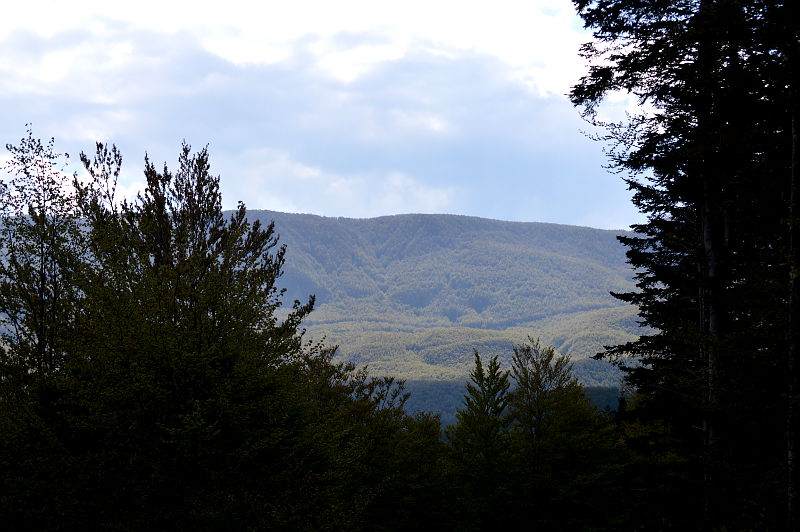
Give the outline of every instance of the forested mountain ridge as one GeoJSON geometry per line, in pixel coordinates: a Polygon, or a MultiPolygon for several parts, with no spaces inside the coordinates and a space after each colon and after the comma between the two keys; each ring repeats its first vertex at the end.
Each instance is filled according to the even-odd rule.
{"type": "Polygon", "coordinates": [[[408,214],[367,219],[333,218],[255,210],[248,217],[267,223],[274,220],[282,242],[287,246],[285,273],[278,283],[287,289],[287,299],[302,299],[314,293],[317,307],[305,322],[312,337],[340,345],[341,356],[369,365],[374,371],[410,378],[462,379],[469,371],[473,350],[508,358],[512,345],[531,335],[539,336],[576,359],[578,373],[588,384],[609,384],[608,367],[585,359],[609,344],[632,339],[638,330],[633,309],[615,300],[608,292],[632,290],[631,272],[624,259],[624,248],[616,241],[617,231],[543,223],[506,222],[465,216],[408,214]]]}

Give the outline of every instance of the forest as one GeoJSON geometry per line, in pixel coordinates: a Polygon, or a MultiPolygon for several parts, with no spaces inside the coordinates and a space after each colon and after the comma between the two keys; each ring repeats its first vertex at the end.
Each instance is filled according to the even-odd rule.
{"type": "Polygon", "coordinates": [[[223,213],[219,178],[212,174],[207,150],[182,146],[176,168],[158,167],[145,157],[146,189],[133,200],[120,200],[116,188],[123,158],[115,146],[101,143],[80,158],[84,172],[68,174],[66,156],[29,131],[10,151],[0,191],[0,336],[0,516],[5,530],[146,529],[253,530],[491,530],[515,527],[544,530],[797,530],[799,521],[797,487],[800,267],[797,200],[800,8],[796,2],[769,0],[573,0],[576,9],[596,39],[581,49],[589,69],[569,94],[607,148],[610,165],[625,179],[645,220],[620,238],[634,273],[634,288],[613,293],[638,311],[644,334],[608,347],[596,357],[617,364],[626,376],[617,411],[596,409],[577,380],[569,357],[531,334],[512,347],[505,358],[473,351],[462,401],[451,425],[426,411],[410,414],[404,382],[337,359],[335,346],[308,340],[304,326],[316,303],[313,295],[289,301],[279,284],[287,253],[275,225],[250,218],[243,202],[231,213],[223,213]],[[643,111],[615,124],[600,119],[602,102],[621,91],[639,98],[643,111]]]}
{"type": "Polygon", "coordinates": [[[287,250],[281,285],[289,301],[315,294],[315,309],[304,322],[310,336],[340,346],[338,356],[403,379],[463,383],[473,364],[473,349],[488,357],[498,355],[503,364],[510,365],[512,345],[523,342],[531,332],[573,359],[575,374],[584,385],[618,386],[619,372],[609,363],[589,359],[604,347],[633,340],[641,332],[633,307],[615,299],[608,291],[625,292],[634,289],[631,269],[625,260],[624,247],[615,238],[627,232],[543,223],[510,222],[463,216],[414,214],[361,219],[248,210],[248,219],[266,224],[274,221],[287,250]]]}
{"type": "Polygon", "coordinates": [[[581,529],[590,520],[607,521],[607,512],[597,512],[591,490],[614,478],[617,451],[611,417],[592,406],[574,376],[568,357],[530,337],[513,349],[511,369],[502,370],[496,356],[485,362],[476,351],[463,406],[452,425],[444,428],[436,415],[406,412],[404,383],[334,359],[335,348],[304,340],[303,320],[314,308],[313,296],[282,311],[283,291],[277,287],[286,255],[273,226],[249,221],[244,204],[228,216],[222,211],[218,177],[211,175],[208,152],[183,146],[175,172],[145,162],[146,191],[133,202],[115,200],[115,187],[123,159],[115,147],[97,144],[94,156],[80,155],[89,180],[62,172],[64,156],[29,132],[16,146],[10,145],[9,181],[3,191],[4,220],[0,230],[6,259],[0,267],[0,309],[4,318],[0,398],[0,509],[8,529],[227,529],[388,530],[430,527],[464,529],[522,523],[537,498],[546,497],[551,513],[541,513],[542,526],[581,529]],[[566,517],[559,514],[575,500],[584,501],[566,517]]]}

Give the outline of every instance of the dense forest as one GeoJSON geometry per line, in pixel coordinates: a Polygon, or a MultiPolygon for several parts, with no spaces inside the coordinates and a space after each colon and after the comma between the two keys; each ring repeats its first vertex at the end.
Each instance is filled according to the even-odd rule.
{"type": "Polygon", "coordinates": [[[284,273],[279,282],[289,300],[315,295],[315,310],[304,320],[309,336],[340,346],[339,357],[403,379],[462,383],[472,366],[474,348],[489,357],[497,355],[504,364],[510,364],[511,346],[524,341],[533,330],[538,338],[572,358],[576,375],[584,385],[619,386],[619,373],[613,365],[589,359],[605,346],[631,341],[641,332],[634,308],[613,298],[608,291],[623,292],[633,290],[632,272],[617,237],[629,233],[555,224],[511,222],[453,215],[402,215],[365,219],[338,218],[264,211],[248,211],[248,218],[267,224],[273,220],[287,249],[284,273]]]}
{"type": "Polygon", "coordinates": [[[617,363],[625,374],[625,390],[616,413],[592,406],[568,356],[533,336],[519,340],[504,357],[473,351],[460,405],[451,425],[426,412],[408,413],[404,383],[336,359],[335,348],[308,340],[303,326],[316,304],[313,296],[288,302],[279,284],[287,254],[274,225],[249,218],[244,204],[226,215],[207,151],[183,146],[175,169],[145,161],[146,189],[134,200],[120,202],[115,189],[123,158],[114,146],[97,144],[94,154],[79,156],[85,172],[69,175],[65,157],[30,132],[9,150],[0,196],[0,320],[0,519],[7,530],[119,529],[414,530],[492,530],[514,527],[545,530],[797,530],[798,345],[800,305],[797,196],[799,7],[796,3],[769,0],[573,0],[595,40],[582,49],[590,69],[571,91],[571,99],[600,130],[612,165],[624,176],[646,221],[621,238],[635,273],[633,288],[607,288],[638,311],[644,334],[609,347],[597,357],[617,363]],[[604,98],[622,90],[639,97],[645,111],[619,123],[603,123],[596,113],[604,98]]]}
{"type": "Polygon", "coordinates": [[[175,173],[145,161],[146,190],[132,202],[116,201],[115,187],[122,159],[116,148],[99,144],[93,157],[80,154],[89,180],[62,172],[63,157],[30,133],[17,145],[10,145],[9,179],[2,191],[3,223],[0,229],[6,259],[0,265],[0,308],[3,320],[0,386],[0,511],[5,529],[235,529],[382,530],[435,528],[480,529],[498,521],[519,525],[535,507],[543,524],[560,529],[611,522],[610,505],[598,512],[592,490],[616,479],[620,452],[610,417],[594,408],[573,375],[568,357],[531,338],[512,349],[510,369],[502,370],[496,356],[485,367],[478,352],[455,423],[443,430],[439,417],[423,412],[408,414],[404,384],[334,360],[335,349],[304,340],[303,320],[313,310],[313,297],[282,312],[283,292],[277,286],[286,255],[273,226],[249,221],[244,204],[228,216],[222,211],[218,177],[211,175],[207,150],[194,153],[184,144],[175,173]],[[584,503],[562,515],[577,496],[584,503]],[[537,506],[547,500],[547,513],[537,506]]]}
{"type": "Polygon", "coordinates": [[[580,15],[596,39],[582,48],[591,69],[571,91],[572,100],[603,133],[612,167],[622,174],[633,193],[633,201],[648,221],[633,227],[635,235],[622,238],[630,264],[636,269],[636,289],[617,296],[638,307],[641,320],[653,330],[635,341],[611,347],[601,356],[627,366],[627,382],[636,392],[619,422],[638,431],[627,436],[628,446],[643,452],[651,486],[650,503],[662,509],[648,527],[717,530],[797,529],[798,344],[800,305],[798,247],[798,102],[800,46],[800,3],[793,1],[759,0],[574,0],[580,15]],[[598,112],[604,99],[620,91],[635,95],[646,110],[619,123],[603,123],[598,112]]]}

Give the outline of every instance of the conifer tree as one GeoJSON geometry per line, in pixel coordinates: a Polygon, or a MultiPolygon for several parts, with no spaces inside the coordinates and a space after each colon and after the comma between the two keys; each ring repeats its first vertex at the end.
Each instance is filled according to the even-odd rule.
{"type": "Polygon", "coordinates": [[[491,469],[495,463],[503,446],[503,439],[507,421],[508,390],[509,386],[508,371],[501,371],[497,356],[491,358],[487,367],[484,368],[479,352],[474,351],[475,366],[470,375],[470,380],[467,384],[463,408],[457,409],[456,416],[457,422],[449,432],[449,439],[456,450],[466,455],[476,457],[483,462],[481,469],[491,469]]]}
{"type": "Polygon", "coordinates": [[[607,357],[634,355],[637,362],[629,366],[628,381],[647,397],[636,402],[640,414],[669,427],[678,454],[689,460],[691,474],[680,492],[686,495],[682,513],[699,526],[776,527],[786,519],[775,487],[785,474],[785,460],[777,445],[788,432],[782,418],[786,409],[785,374],[792,357],[786,331],[790,331],[787,283],[791,246],[786,224],[791,186],[791,110],[797,106],[790,58],[800,32],[795,3],[757,0],[698,0],[673,2],[622,0],[599,2],[576,0],[575,4],[586,26],[594,30],[596,40],[583,48],[591,70],[573,89],[571,97],[596,124],[606,126],[612,165],[626,174],[636,204],[649,220],[634,227],[636,235],[621,239],[628,247],[629,262],[636,268],[637,292],[618,295],[639,308],[642,321],[652,331],[634,342],[607,350],[607,357]],[[652,109],[619,124],[599,124],[594,113],[604,97],[615,91],[628,91],[652,109]]]}
{"type": "Polygon", "coordinates": [[[504,520],[503,512],[508,493],[507,464],[508,456],[508,406],[509,372],[501,370],[497,355],[492,357],[485,369],[479,353],[474,351],[475,364],[466,387],[463,406],[456,411],[456,423],[448,428],[447,437],[452,447],[461,489],[459,498],[462,503],[462,517],[467,516],[461,526],[483,529],[492,524],[496,525],[504,520]]]}

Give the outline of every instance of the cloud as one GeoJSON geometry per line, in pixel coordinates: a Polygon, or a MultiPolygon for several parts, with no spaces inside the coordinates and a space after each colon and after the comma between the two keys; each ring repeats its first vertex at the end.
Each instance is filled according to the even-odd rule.
{"type": "Polygon", "coordinates": [[[585,126],[562,94],[578,60],[568,48],[582,39],[566,0],[540,2],[504,2],[496,8],[478,2],[402,3],[382,12],[376,3],[285,3],[269,12],[241,6],[235,1],[225,5],[169,3],[144,15],[126,5],[118,12],[106,3],[92,3],[80,14],[53,7],[63,20],[46,16],[41,27],[0,23],[0,38],[6,52],[0,60],[0,141],[19,138],[26,122],[33,122],[35,135],[56,136],[60,150],[93,151],[93,140],[116,142],[125,157],[120,185],[129,196],[141,188],[142,161],[145,151],[156,164],[175,161],[182,138],[197,148],[209,144],[213,170],[221,175],[227,208],[244,199],[249,207],[343,216],[369,216],[405,212],[446,212],[519,220],[616,225],[626,209],[624,185],[603,171],[601,148],[580,135],[585,126]]]}
{"type": "MultiPolygon", "coordinates": [[[[419,42],[447,54],[476,54],[492,56],[513,68],[516,77],[542,95],[563,94],[583,68],[577,54],[578,46],[589,37],[579,26],[569,0],[498,0],[492,3],[460,0],[377,2],[363,0],[270,2],[256,3],[244,0],[215,1],[175,0],[168,2],[149,0],[127,3],[86,0],[66,4],[44,0],[13,3],[0,25],[0,38],[22,29],[47,38],[69,31],[81,31],[102,40],[112,38],[117,26],[124,23],[133,29],[167,35],[182,34],[200,43],[203,48],[236,65],[269,64],[289,60],[297,43],[306,42],[319,68],[338,80],[352,81],[380,63],[400,59],[419,42]],[[378,34],[385,36],[382,43],[365,43],[358,39],[343,41],[341,35],[359,35],[378,34]]],[[[48,72],[57,72],[65,63],[54,57],[59,67],[48,72]]]]}
{"type": "Polygon", "coordinates": [[[399,171],[353,175],[337,174],[293,159],[288,153],[268,148],[247,151],[238,156],[237,165],[244,169],[237,177],[224,183],[224,192],[228,198],[242,199],[252,207],[289,212],[308,212],[331,216],[367,217],[412,212],[432,213],[446,212],[452,208],[459,193],[457,187],[431,187],[399,171]]]}

